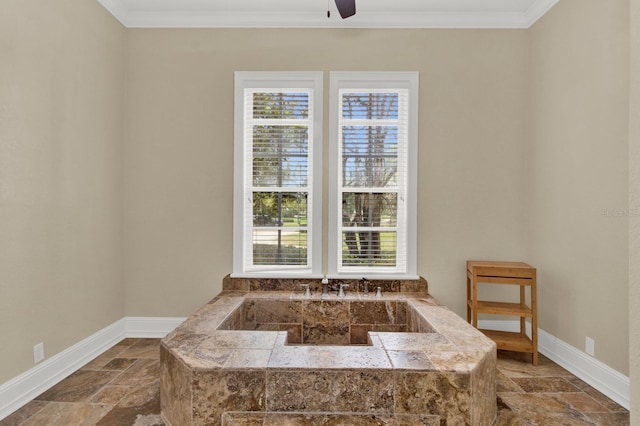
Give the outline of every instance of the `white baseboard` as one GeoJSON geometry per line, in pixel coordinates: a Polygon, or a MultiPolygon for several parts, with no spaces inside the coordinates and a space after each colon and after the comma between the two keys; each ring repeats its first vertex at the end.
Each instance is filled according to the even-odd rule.
{"type": "MultiPolygon", "coordinates": [[[[125,317],[58,354],[49,358],[22,374],[0,386],[0,421],[105,351],[125,338],[162,338],[186,319],[183,318],[139,317],[125,317]]],[[[630,407],[630,387],[629,378],[609,367],[596,359],[539,329],[538,340],[539,352],[569,371],[627,409],[630,407]]],[[[509,321],[481,320],[478,325],[483,328],[505,331],[518,331],[519,321],[509,321]]]]}
{"type": "MultiPolygon", "coordinates": [[[[538,329],[538,351],[542,354],[590,385],[625,408],[630,410],[630,382],[628,377],[615,370],[593,357],[561,340],[539,328],[538,329]]],[[[519,321],[515,320],[504,321],[496,320],[479,320],[479,328],[503,331],[519,331],[519,321]]],[[[531,335],[530,323],[527,323],[527,335],[531,335]]]]}
{"type": "Polygon", "coordinates": [[[167,317],[125,317],[125,331],[126,337],[135,338],[163,338],[171,331],[181,324],[187,318],[167,317]]]}
{"type": "Polygon", "coordinates": [[[63,351],[47,359],[20,375],[0,385],[0,421],[92,360],[125,338],[162,338],[181,323],[186,318],[126,317],[119,320],[63,351]]]}

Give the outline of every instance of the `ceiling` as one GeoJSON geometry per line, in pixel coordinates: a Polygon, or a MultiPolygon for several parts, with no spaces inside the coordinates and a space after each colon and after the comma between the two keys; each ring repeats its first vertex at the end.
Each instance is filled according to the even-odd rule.
{"type": "Polygon", "coordinates": [[[97,0],[127,28],[186,28],[249,27],[374,28],[528,28],[560,0],[356,0],[357,14],[344,20],[339,17],[334,0],[97,0]],[[331,12],[331,17],[327,18],[327,7],[331,12]]]}

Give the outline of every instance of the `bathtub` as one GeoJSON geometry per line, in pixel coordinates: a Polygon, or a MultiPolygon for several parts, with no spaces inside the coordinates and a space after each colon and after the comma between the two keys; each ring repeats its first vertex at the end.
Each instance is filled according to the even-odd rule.
{"type": "Polygon", "coordinates": [[[383,287],[383,297],[364,296],[356,281],[350,283],[353,290],[344,297],[320,296],[320,281],[304,280],[312,285],[312,297],[305,297],[299,288],[300,280],[250,280],[225,277],[222,293],[200,309],[163,340],[161,346],[161,404],[163,418],[168,425],[245,425],[280,424],[303,425],[323,424],[376,425],[491,425],[496,415],[496,345],[428,294],[426,280],[373,282],[383,287]]]}

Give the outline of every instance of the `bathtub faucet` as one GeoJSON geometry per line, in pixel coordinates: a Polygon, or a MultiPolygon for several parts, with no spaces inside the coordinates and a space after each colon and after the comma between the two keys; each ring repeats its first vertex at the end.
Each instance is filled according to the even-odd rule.
{"type": "Polygon", "coordinates": [[[350,285],[341,283],[339,284],[338,297],[345,297],[346,293],[345,295],[344,289],[350,287],[348,286],[350,285]]]}
{"type": "Polygon", "coordinates": [[[329,286],[329,282],[325,275],[321,282],[322,286],[322,297],[324,297],[328,296],[329,286]]]}
{"type": "Polygon", "coordinates": [[[309,284],[300,284],[304,291],[304,296],[308,298],[312,297],[311,296],[311,293],[309,284]]]}
{"type": "Polygon", "coordinates": [[[364,277],[362,278],[363,284],[363,294],[366,298],[369,294],[369,288],[368,290],[369,284],[369,280],[368,280],[364,277]]]}

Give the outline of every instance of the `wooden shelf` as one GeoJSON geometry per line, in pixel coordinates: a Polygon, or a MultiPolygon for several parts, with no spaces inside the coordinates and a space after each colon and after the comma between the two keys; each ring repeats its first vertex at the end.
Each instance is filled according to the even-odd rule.
{"type": "MultiPolygon", "coordinates": [[[[476,305],[478,313],[524,317],[532,317],[532,311],[528,306],[517,303],[496,302],[488,301],[477,301],[476,305]]],[[[467,304],[471,307],[473,301],[469,300],[467,304]]]]}
{"type": "Polygon", "coordinates": [[[533,350],[533,342],[525,335],[515,332],[508,332],[492,330],[480,329],[481,332],[491,339],[495,341],[498,349],[531,353],[533,350]]]}
{"type": "Polygon", "coordinates": [[[467,261],[467,321],[478,329],[478,314],[487,314],[519,317],[520,332],[508,332],[492,330],[480,330],[488,337],[495,341],[498,349],[532,353],[532,364],[537,365],[538,361],[537,344],[537,311],[536,288],[536,269],[522,262],[467,261]],[[477,297],[479,284],[517,285],[520,289],[518,302],[479,301],[477,297]],[[531,323],[531,339],[525,334],[527,318],[531,323]],[[526,289],[529,289],[530,297],[530,307],[526,303],[526,289]]]}

